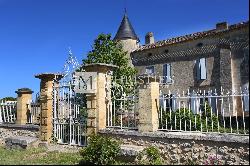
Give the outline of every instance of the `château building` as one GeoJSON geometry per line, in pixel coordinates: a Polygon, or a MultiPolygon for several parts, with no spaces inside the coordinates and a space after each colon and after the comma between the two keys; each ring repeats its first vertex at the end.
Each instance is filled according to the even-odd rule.
{"type": "MultiPolygon", "coordinates": [[[[125,13],[114,40],[120,41],[125,51],[127,51],[130,60],[130,64],[134,66],[138,71],[138,75],[146,74],[160,76],[164,76],[162,83],[168,84],[168,87],[161,87],[162,94],[168,94],[170,91],[173,96],[178,92],[181,92],[189,90],[190,92],[195,91],[195,92],[212,90],[216,89],[219,94],[222,88],[226,91],[238,91],[242,88],[248,87],[249,83],[249,21],[230,25],[226,22],[217,23],[214,29],[193,33],[160,41],[156,41],[152,32],[148,32],[145,36],[145,44],[140,45],[140,41],[133,28],[126,13],[125,13]]],[[[243,107],[248,107],[244,110],[249,110],[249,98],[243,99],[243,106],[242,105],[241,99],[236,97],[233,102],[234,114],[241,111],[243,107]]],[[[215,102],[210,104],[216,109],[215,102]]]]}

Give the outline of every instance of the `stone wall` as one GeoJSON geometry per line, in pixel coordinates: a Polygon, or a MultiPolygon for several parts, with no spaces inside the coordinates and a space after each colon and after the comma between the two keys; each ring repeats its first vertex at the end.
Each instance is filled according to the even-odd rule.
{"type": "Polygon", "coordinates": [[[5,142],[6,138],[19,136],[34,137],[39,137],[39,126],[30,125],[26,125],[20,126],[22,125],[8,124],[1,124],[0,127],[0,146],[5,146],[5,142]]]}
{"type": "Polygon", "coordinates": [[[147,66],[155,66],[155,74],[162,76],[163,74],[163,65],[167,63],[172,63],[172,73],[174,76],[174,83],[170,85],[167,90],[174,90],[179,89],[180,91],[190,89],[201,89],[216,88],[219,90],[221,86],[225,87],[227,89],[232,89],[232,84],[231,69],[238,74],[234,76],[240,82],[235,82],[236,84],[241,85],[240,81],[241,82],[249,81],[249,77],[240,78],[241,74],[245,72],[240,70],[240,67],[244,57],[243,49],[250,48],[245,44],[249,39],[248,35],[249,33],[249,27],[242,29],[233,31],[220,35],[198,39],[160,47],[133,52],[131,53],[131,57],[133,57],[133,62],[137,70],[139,75],[145,73],[147,66]],[[207,80],[198,81],[195,77],[195,60],[201,58],[207,58],[207,80]],[[228,43],[230,39],[231,44],[231,48],[228,49],[228,51],[224,51],[224,47],[221,43],[228,43]],[[231,64],[231,54],[234,66],[233,70],[230,68],[231,64]],[[230,72],[225,70],[221,66],[229,67],[230,72]],[[226,73],[228,74],[223,77],[222,75],[226,73]],[[203,46],[198,46],[201,42],[203,46]]]}
{"type": "Polygon", "coordinates": [[[247,136],[224,134],[211,133],[209,134],[200,133],[170,132],[172,133],[165,132],[143,133],[139,133],[136,131],[119,131],[111,130],[105,129],[107,130],[100,131],[99,134],[112,137],[118,140],[122,141],[123,144],[128,145],[144,146],[145,147],[152,145],[158,147],[161,152],[166,164],[187,164],[188,159],[192,159],[196,164],[201,164],[207,159],[209,155],[213,155],[217,154],[219,158],[220,157],[224,164],[240,164],[242,165],[249,164],[249,137],[247,136]]]}
{"type": "Polygon", "coordinates": [[[137,48],[138,48],[137,40],[131,39],[126,39],[118,41],[121,43],[123,50],[127,52],[127,57],[129,61],[129,65],[132,66],[133,66],[132,63],[130,55],[131,52],[137,48]]]}

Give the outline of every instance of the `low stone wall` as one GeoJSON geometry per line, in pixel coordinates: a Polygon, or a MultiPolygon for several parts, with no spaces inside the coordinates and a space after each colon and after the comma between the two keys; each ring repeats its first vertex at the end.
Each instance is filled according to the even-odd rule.
{"type": "Polygon", "coordinates": [[[170,132],[141,133],[134,131],[110,130],[106,129],[99,132],[99,134],[105,136],[109,136],[121,141],[124,144],[131,145],[142,146],[146,147],[151,145],[159,148],[165,161],[165,164],[188,164],[188,160],[191,160],[197,164],[202,164],[207,159],[209,155],[216,155],[221,158],[221,161],[225,164],[229,165],[233,164],[248,165],[249,163],[249,136],[237,135],[229,134],[207,133],[206,134],[202,133],[170,132]]]}
{"type": "Polygon", "coordinates": [[[0,124],[0,146],[5,146],[5,142],[6,138],[20,136],[33,137],[37,137],[38,139],[39,133],[39,126],[33,125],[25,125],[7,124],[0,124]]]}

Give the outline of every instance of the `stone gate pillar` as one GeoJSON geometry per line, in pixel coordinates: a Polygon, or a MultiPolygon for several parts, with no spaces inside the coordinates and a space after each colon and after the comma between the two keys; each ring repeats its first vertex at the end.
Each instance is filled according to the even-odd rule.
{"type": "Polygon", "coordinates": [[[52,115],[53,107],[53,87],[54,81],[59,81],[62,77],[62,75],[60,74],[48,73],[44,73],[36,75],[35,74],[35,78],[37,78],[41,79],[40,86],[40,104],[41,108],[40,121],[40,140],[46,142],[50,143],[53,129],[52,123],[53,113],[52,115]]]}
{"type": "Polygon", "coordinates": [[[154,132],[158,130],[159,124],[158,116],[159,104],[159,84],[158,80],[154,77],[148,76],[142,75],[144,76],[139,76],[141,81],[142,79],[143,81],[144,82],[140,82],[139,95],[139,101],[138,105],[139,111],[139,118],[138,131],[141,132],[154,132]]]}
{"type": "Polygon", "coordinates": [[[107,89],[106,90],[106,85],[111,83],[111,75],[107,75],[108,71],[113,71],[118,66],[100,63],[95,64],[88,64],[84,66],[85,71],[88,72],[95,72],[97,73],[97,77],[96,82],[97,80],[97,86],[96,93],[94,94],[87,94],[87,109],[88,113],[87,126],[87,135],[91,134],[96,133],[100,130],[106,128],[106,114],[108,110],[108,103],[111,100],[106,97],[111,96],[111,95],[107,93],[111,93],[111,91],[107,89]]]}
{"type": "Polygon", "coordinates": [[[15,91],[17,94],[17,107],[16,124],[23,125],[25,125],[27,122],[27,113],[28,109],[27,105],[32,99],[32,95],[33,91],[31,89],[27,88],[22,88],[15,91]]]}

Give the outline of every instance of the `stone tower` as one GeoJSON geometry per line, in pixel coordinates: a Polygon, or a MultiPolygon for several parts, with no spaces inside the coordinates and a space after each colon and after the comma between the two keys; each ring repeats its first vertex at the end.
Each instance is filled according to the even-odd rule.
{"type": "Polygon", "coordinates": [[[131,52],[137,48],[138,48],[139,44],[139,39],[136,34],[129,20],[126,11],[124,15],[124,16],[117,32],[114,38],[114,40],[118,41],[122,44],[124,52],[125,51],[127,51],[127,55],[129,60],[129,64],[132,66],[133,66],[132,61],[130,55],[131,52]]]}

